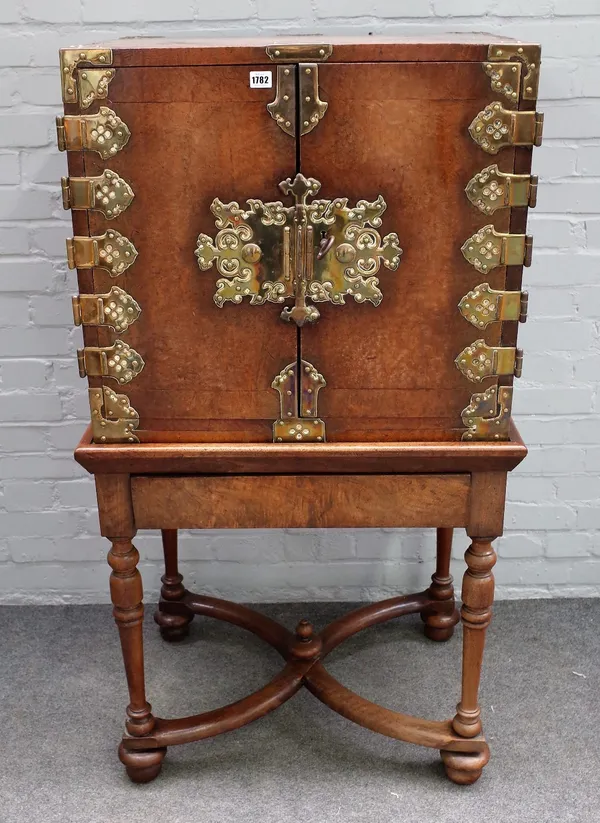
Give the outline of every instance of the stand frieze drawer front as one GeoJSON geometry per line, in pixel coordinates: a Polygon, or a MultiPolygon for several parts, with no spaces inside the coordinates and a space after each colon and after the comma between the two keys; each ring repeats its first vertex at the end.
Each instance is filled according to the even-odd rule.
{"type": "Polygon", "coordinates": [[[315,528],[394,527],[400,526],[429,527],[440,521],[447,527],[465,526],[467,522],[471,482],[469,474],[348,474],[307,474],[302,475],[190,476],[171,477],[133,476],[131,482],[134,515],[137,528],[239,528],[243,522],[245,528],[315,528]]]}
{"type": "Polygon", "coordinates": [[[102,159],[106,160],[115,155],[125,147],[131,135],[129,128],[112,110],[102,106],[97,114],[56,117],[58,147],[60,151],[80,151],[85,150],[97,152],[102,159]]]}
{"type": "Polygon", "coordinates": [[[195,254],[202,271],[211,268],[214,262],[222,277],[218,279],[214,302],[221,308],[225,302],[241,303],[246,296],[252,305],[261,305],[267,302],[282,303],[293,296],[294,306],[283,309],[281,317],[300,326],[318,319],[320,314],[315,306],[307,304],[307,300],[344,305],[346,295],[359,303],[367,301],[377,306],[383,298],[376,275],[382,263],[389,270],[397,270],[402,252],[397,235],[392,232],[382,238],[378,231],[387,204],[381,195],[373,202],[362,200],[350,207],[347,198],[307,201],[319,191],[321,184],[317,180],[298,174],[293,181],[289,178],[280,184],[280,190],[295,198],[296,206],[284,206],[281,201],[265,202],[255,199],[248,199],[248,209],[242,210],[237,202],[225,203],[216,198],[211,207],[219,231],[214,240],[204,233],[199,236],[195,254]]]}

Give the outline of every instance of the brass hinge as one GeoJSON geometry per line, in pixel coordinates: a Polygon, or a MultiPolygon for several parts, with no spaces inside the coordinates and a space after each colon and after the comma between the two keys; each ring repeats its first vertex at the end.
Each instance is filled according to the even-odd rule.
{"type": "Polygon", "coordinates": [[[134,194],[129,184],[112,171],[107,169],[101,176],[95,177],[68,178],[64,176],[61,181],[63,205],[64,209],[83,210],[98,210],[108,219],[113,219],[127,209],[134,197],[134,194]]]}
{"type": "MultiPolygon", "coordinates": [[[[329,104],[320,99],[319,94],[318,65],[314,63],[303,63],[298,66],[299,76],[298,88],[299,92],[299,110],[300,134],[305,135],[314,129],[325,114],[329,104]]],[[[294,67],[279,64],[277,68],[275,100],[267,105],[267,109],[272,117],[283,131],[291,136],[296,136],[296,84],[294,67]]]]}
{"type": "Polygon", "coordinates": [[[511,347],[501,347],[489,346],[483,339],[479,339],[465,349],[455,358],[455,364],[461,373],[473,382],[479,382],[485,378],[493,376],[510,375],[520,378],[522,371],[523,354],[522,350],[511,347]]]}
{"type": "Polygon", "coordinates": [[[127,344],[118,339],[111,347],[86,347],[77,351],[79,373],[81,377],[89,376],[94,377],[110,377],[122,384],[130,382],[141,372],[145,364],[141,356],[127,344]]]}
{"type": "Polygon", "coordinates": [[[462,422],[468,428],[462,435],[462,441],[474,441],[507,440],[509,436],[509,426],[511,414],[513,390],[511,386],[501,386],[493,385],[483,392],[472,395],[470,403],[461,413],[462,422]]]}
{"type": "Polygon", "coordinates": [[[489,154],[495,154],[505,146],[540,146],[542,141],[543,121],[544,117],[542,113],[531,111],[511,111],[503,108],[501,102],[493,102],[485,107],[473,120],[469,127],[469,133],[476,144],[489,154]]]}
{"type": "Polygon", "coordinates": [[[57,138],[59,151],[79,151],[84,150],[95,151],[105,160],[113,156],[126,145],[130,137],[130,131],[126,124],[109,108],[102,106],[97,114],[70,116],[61,116],[56,118],[57,138]]]}
{"type": "Polygon", "coordinates": [[[538,176],[532,175],[506,173],[499,171],[497,164],[493,164],[474,175],[465,188],[466,194],[471,203],[484,213],[490,215],[499,209],[509,207],[535,207],[537,200],[538,176]]]}
{"type": "Polygon", "coordinates": [[[273,62],[289,62],[294,63],[306,61],[313,62],[322,62],[327,60],[331,56],[333,49],[332,44],[298,44],[294,45],[271,45],[266,47],[266,53],[273,62]]]}
{"type": "Polygon", "coordinates": [[[115,70],[104,68],[112,64],[113,60],[112,50],[108,49],[61,49],[59,53],[62,87],[62,98],[64,103],[75,103],[79,101],[82,108],[88,108],[94,100],[105,99],[108,93],[108,85],[115,75],[115,70]],[[103,68],[86,68],[75,73],[81,63],[89,64],[103,68]]]}
{"type": "Polygon", "coordinates": [[[528,235],[498,233],[491,224],[481,228],[478,232],[466,240],[461,248],[464,258],[479,271],[483,273],[487,273],[497,266],[506,265],[531,265],[533,238],[528,235]]]}
{"type": "Polygon", "coordinates": [[[513,321],[526,322],[528,305],[528,293],[519,291],[498,291],[490,288],[489,283],[482,283],[463,297],[459,303],[459,309],[464,318],[474,326],[484,329],[491,323],[498,321],[513,321]]]}
{"type": "Polygon", "coordinates": [[[117,277],[136,261],[138,253],[133,243],[114,229],[109,229],[104,235],[90,237],[76,236],[66,240],[68,267],[72,269],[81,269],[100,268],[106,270],[111,277],[117,277]]]}
{"type": "Polygon", "coordinates": [[[488,46],[488,59],[483,64],[484,71],[490,76],[492,90],[501,93],[514,103],[520,99],[532,101],[537,99],[541,50],[540,46],[536,44],[502,44],[488,46]]]}
{"type": "Polygon", "coordinates": [[[285,367],[270,385],[280,394],[280,418],[273,423],[273,442],[325,442],[325,422],[317,417],[317,398],[319,390],[326,385],[326,381],[313,365],[304,360],[300,360],[300,376],[297,361],[285,367]]]}
{"type": "Polygon", "coordinates": [[[107,387],[88,389],[91,417],[92,439],[94,443],[139,443],[139,439],[133,432],[139,427],[139,416],[136,410],[132,408],[126,395],[116,393],[107,387]]]}
{"type": "Polygon", "coordinates": [[[138,319],[141,312],[140,306],[127,292],[117,286],[113,286],[108,294],[86,294],[73,296],[72,303],[75,326],[107,326],[119,333],[123,332],[138,319]]]}

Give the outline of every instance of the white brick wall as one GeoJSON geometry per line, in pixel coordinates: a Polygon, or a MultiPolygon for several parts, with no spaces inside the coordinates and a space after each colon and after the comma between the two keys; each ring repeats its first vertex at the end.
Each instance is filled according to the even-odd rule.
{"type": "MultiPolygon", "coordinates": [[[[234,0],[213,4],[195,0],[3,0],[0,4],[0,492],[0,602],[107,601],[106,547],[98,535],[92,482],[71,458],[71,451],[85,425],[84,383],[77,378],[74,353],[80,335],[70,327],[69,300],[75,284],[64,263],[64,238],[69,232],[69,216],[59,205],[59,182],[66,160],[57,150],[52,125],[60,106],[57,48],[129,35],[282,35],[296,33],[349,34],[428,34],[482,31],[542,42],[544,61],[540,108],[546,115],[544,146],[534,152],[534,167],[540,178],[539,204],[529,223],[535,238],[534,264],[524,275],[531,292],[530,319],[520,332],[526,353],[524,375],[517,388],[515,410],[522,433],[532,447],[529,458],[510,480],[505,537],[499,541],[498,590],[499,597],[600,595],[600,343],[600,0],[234,0]]],[[[192,586],[245,599],[363,599],[421,587],[430,575],[435,542],[430,532],[356,531],[201,533],[182,536],[183,568],[192,586]]],[[[142,532],[138,537],[148,597],[157,595],[161,553],[158,535],[142,532]]],[[[459,533],[455,542],[455,572],[460,575],[466,538],[459,533]]]]}

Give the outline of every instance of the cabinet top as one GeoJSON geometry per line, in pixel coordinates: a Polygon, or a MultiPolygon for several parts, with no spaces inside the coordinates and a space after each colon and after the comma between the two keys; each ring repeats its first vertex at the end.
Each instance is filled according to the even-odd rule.
{"type": "Polygon", "coordinates": [[[504,44],[514,47],[521,45],[520,41],[488,34],[447,33],[436,36],[409,37],[393,36],[343,36],[313,35],[298,37],[214,38],[207,37],[174,40],[158,37],[144,37],[128,38],[65,49],[60,52],[89,52],[93,50],[112,50],[111,66],[160,66],[262,64],[271,60],[277,62],[310,60],[340,63],[357,62],[475,62],[487,59],[489,47],[504,44]]]}

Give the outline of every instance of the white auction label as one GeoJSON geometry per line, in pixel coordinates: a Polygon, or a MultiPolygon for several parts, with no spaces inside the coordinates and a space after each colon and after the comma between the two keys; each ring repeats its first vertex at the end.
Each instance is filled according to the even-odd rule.
{"type": "Polygon", "coordinates": [[[250,71],[249,75],[250,79],[250,88],[272,88],[272,71],[250,71]]]}

